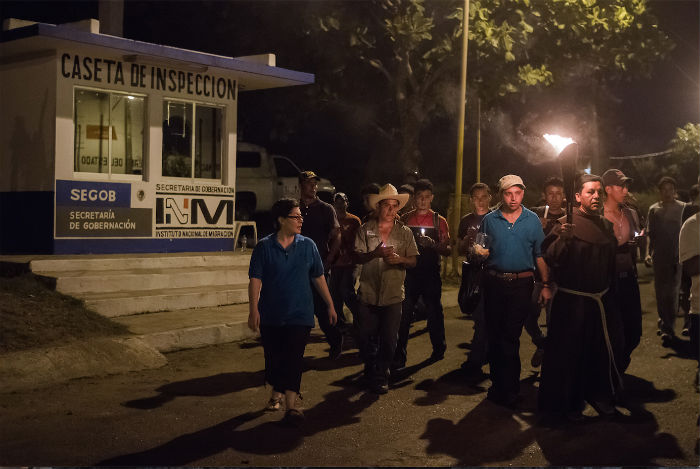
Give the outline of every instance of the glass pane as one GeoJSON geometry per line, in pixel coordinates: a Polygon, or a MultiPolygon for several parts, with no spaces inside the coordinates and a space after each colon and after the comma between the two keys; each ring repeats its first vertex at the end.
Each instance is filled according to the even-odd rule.
{"type": "Polygon", "coordinates": [[[112,94],[111,121],[113,132],[111,155],[112,174],[142,174],[142,166],[144,147],[144,129],[145,113],[144,98],[118,94],[112,94]]]}
{"type": "Polygon", "coordinates": [[[297,178],[300,171],[288,160],[284,158],[278,158],[274,158],[274,162],[278,178],[279,177],[290,177],[297,178]]]}
{"type": "Polygon", "coordinates": [[[163,137],[162,172],[163,176],[184,177],[192,177],[191,164],[192,122],[193,106],[191,103],[187,103],[171,102],[165,101],[163,112],[164,119],[163,126],[163,137]]]}
{"type": "Polygon", "coordinates": [[[261,166],[261,154],[256,151],[238,151],[236,158],[236,168],[257,168],[261,166]]]}
{"type": "Polygon", "coordinates": [[[222,148],[221,143],[222,108],[197,105],[195,115],[195,178],[220,179],[221,155],[222,148]]]}
{"type": "Polygon", "coordinates": [[[109,173],[108,161],[109,141],[110,103],[110,94],[88,90],[75,90],[74,139],[74,170],[78,172],[109,173]]]}

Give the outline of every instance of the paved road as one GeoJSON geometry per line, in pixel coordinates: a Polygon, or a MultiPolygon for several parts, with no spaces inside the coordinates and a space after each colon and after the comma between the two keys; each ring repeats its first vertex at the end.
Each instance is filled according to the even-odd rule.
{"type": "Polygon", "coordinates": [[[698,395],[692,385],[696,362],[662,346],[655,332],[655,313],[651,285],[642,284],[645,334],[626,378],[627,404],[622,416],[611,420],[600,420],[590,408],[585,423],[551,429],[537,425],[535,407],[539,374],[528,364],[533,348],[525,334],[522,341],[524,403],[519,411],[511,411],[484,400],[489,381],[467,385],[458,370],[470,339],[472,322],[462,317],[454,308],[446,311],[448,350],[445,360],[430,364],[422,360],[431,353],[424,322],[415,323],[409,347],[409,364],[413,376],[395,384],[387,396],[367,395],[356,382],[361,366],[355,349],[347,350],[336,363],[326,360],[327,347],[315,332],[307,349],[302,388],[307,421],[301,430],[279,427],[280,414],[262,412],[270,390],[262,386],[262,348],[253,341],[168,354],[169,364],[161,369],[102,378],[76,380],[34,392],[0,395],[0,466],[52,465],[77,466],[98,465],[300,466],[317,465],[378,466],[468,465],[472,466],[613,465],[636,465],[698,466],[698,456],[693,452],[697,437],[698,395]]]}

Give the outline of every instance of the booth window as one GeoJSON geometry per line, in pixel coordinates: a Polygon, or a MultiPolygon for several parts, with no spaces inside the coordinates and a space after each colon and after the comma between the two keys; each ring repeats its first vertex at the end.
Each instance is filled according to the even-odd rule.
{"type": "Polygon", "coordinates": [[[144,131],[146,119],[145,113],[146,101],[144,97],[121,93],[83,89],[75,89],[74,124],[74,168],[76,172],[135,175],[141,175],[143,171],[143,158],[145,146],[144,131]]]}
{"type": "Polygon", "coordinates": [[[172,177],[212,179],[221,179],[222,132],[223,114],[222,108],[189,102],[165,100],[164,105],[162,175],[172,177]]]}

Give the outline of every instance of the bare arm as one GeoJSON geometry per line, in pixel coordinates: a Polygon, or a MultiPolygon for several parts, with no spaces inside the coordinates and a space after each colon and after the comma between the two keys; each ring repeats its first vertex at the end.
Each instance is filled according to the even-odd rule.
{"type": "Polygon", "coordinates": [[[324,275],[318,276],[320,277],[313,278],[313,282],[316,289],[326,304],[328,309],[329,321],[331,325],[336,324],[337,320],[337,316],[332,300],[324,275]]]}
{"type": "Polygon", "coordinates": [[[340,250],[341,244],[341,235],[340,230],[337,226],[331,232],[329,236],[329,252],[327,256],[324,260],[324,269],[327,270],[330,266],[337,258],[340,250]]]}
{"type": "Polygon", "coordinates": [[[258,306],[259,298],[262,285],[262,281],[257,278],[250,278],[248,287],[249,309],[248,327],[254,331],[259,331],[260,317],[258,306]]]}
{"type": "Polygon", "coordinates": [[[539,302],[543,304],[552,300],[552,293],[551,289],[548,284],[550,283],[549,271],[548,266],[545,261],[543,257],[536,257],[537,270],[539,271],[544,286],[541,291],[539,298],[539,302]]]}

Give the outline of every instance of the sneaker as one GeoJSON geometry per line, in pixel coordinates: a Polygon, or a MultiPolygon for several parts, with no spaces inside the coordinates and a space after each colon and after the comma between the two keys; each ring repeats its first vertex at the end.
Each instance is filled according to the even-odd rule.
{"type": "Polygon", "coordinates": [[[541,366],[543,359],[544,353],[544,349],[542,348],[537,348],[533,355],[531,359],[531,366],[536,368],[541,366]]]}
{"type": "Polygon", "coordinates": [[[433,362],[442,360],[443,358],[444,360],[445,350],[433,350],[433,351],[429,359],[429,360],[433,362]]]}
{"type": "Polygon", "coordinates": [[[342,334],[339,341],[339,342],[335,344],[331,345],[329,352],[329,357],[331,360],[335,360],[341,356],[342,350],[343,341],[342,334]]]}
{"type": "Polygon", "coordinates": [[[684,327],[681,332],[681,335],[685,337],[688,337],[689,335],[689,328],[685,327],[684,327]]]}

